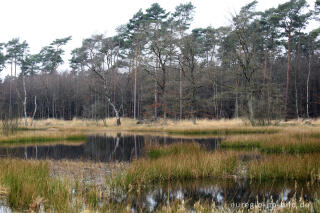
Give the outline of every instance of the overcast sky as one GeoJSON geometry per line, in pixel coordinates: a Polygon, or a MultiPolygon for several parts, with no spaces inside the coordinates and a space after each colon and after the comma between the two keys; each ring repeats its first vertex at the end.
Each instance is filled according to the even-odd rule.
{"type": "MultiPolygon", "coordinates": [[[[127,23],[130,18],[141,8],[144,10],[149,7],[152,3],[157,2],[168,11],[174,11],[175,6],[190,1],[180,0],[89,0],[0,0],[1,10],[0,15],[1,25],[0,42],[5,42],[17,37],[28,42],[31,49],[31,53],[36,53],[44,46],[48,45],[57,38],[72,36],[72,40],[65,48],[66,52],[64,69],[67,67],[71,49],[81,46],[82,39],[89,37],[93,34],[102,33],[107,36],[111,36],[115,34],[115,30],[119,25],[127,23]]],[[[224,26],[230,24],[231,15],[238,11],[244,5],[253,0],[190,0],[196,9],[193,23],[190,28],[211,26],[215,27],[224,26]]],[[[258,0],[257,10],[264,10],[271,7],[277,7],[278,4],[286,2],[286,0],[258,0]]],[[[308,0],[309,4],[313,7],[313,0],[308,0]]],[[[2,72],[0,76],[4,76],[6,72],[2,72]]]]}

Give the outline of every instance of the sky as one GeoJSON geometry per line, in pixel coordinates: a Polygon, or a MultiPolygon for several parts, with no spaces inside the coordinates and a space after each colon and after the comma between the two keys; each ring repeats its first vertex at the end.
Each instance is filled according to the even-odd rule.
{"type": "MultiPolygon", "coordinates": [[[[54,39],[72,36],[72,40],[65,47],[66,53],[64,57],[65,63],[60,69],[67,69],[71,50],[81,46],[82,40],[89,37],[94,34],[103,34],[107,36],[113,36],[117,27],[128,22],[131,17],[140,9],[144,10],[150,7],[151,4],[157,2],[162,7],[168,11],[174,11],[174,8],[181,3],[186,3],[191,1],[195,8],[194,20],[190,28],[213,26],[211,27],[217,27],[229,25],[232,15],[239,11],[241,7],[253,0],[130,0],[46,0],[0,0],[1,9],[0,14],[1,25],[0,38],[0,42],[6,42],[14,38],[19,38],[28,42],[32,54],[39,52],[41,48],[50,44],[54,39]]],[[[288,0],[258,0],[257,10],[262,11],[269,8],[278,6],[278,4],[286,2],[288,0]]],[[[0,77],[7,75],[9,71],[5,70],[0,73],[0,77]]],[[[309,4],[313,7],[313,0],[308,0],[309,4]]]]}

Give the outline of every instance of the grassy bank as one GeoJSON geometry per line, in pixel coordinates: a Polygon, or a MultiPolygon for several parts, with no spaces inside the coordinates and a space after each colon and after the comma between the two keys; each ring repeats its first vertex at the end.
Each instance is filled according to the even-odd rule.
{"type": "Polygon", "coordinates": [[[204,151],[198,144],[174,144],[162,147],[151,147],[147,152],[148,158],[139,159],[131,163],[128,169],[122,174],[116,177],[115,181],[120,185],[129,188],[132,186],[136,186],[155,183],[160,183],[208,178],[213,177],[220,178],[224,178],[234,174],[238,166],[237,155],[235,152],[221,152],[212,154],[204,151]]]}
{"type": "MultiPolygon", "coordinates": [[[[233,119],[227,120],[223,119],[219,120],[199,119],[196,125],[193,124],[191,120],[184,120],[178,121],[172,120],[168,120],[165,126],[161,120],[150,122],[143,121],[142,124],[137,124],[137,120],[126,118],[121,118],[121,126],[116,126],[116,122],[114,118],[102,120],[74,119],[69,121],[54,119],[36,120],[33,127],[23,127],[23,121],[20,122],[21,131],[18,131],[16,137],[22,137],[32,135],[38,135],[50,137],[55,134],[69,135],[76,134],[80,134],[96,132],[104,132],[108,131],[117,132],[146,133],[168,134],[174,136],[207,136],[224,136],[229,137],[234,135],[239,136],[254,135],[259,136],[270,136],[283,133],[299,133],[302,129],[315,130],[320,126],[320,120],[311,121],[313,125],[306,125],[305,122],[299,121],[282,122],[277,126],[270,126],[258,127],[249,125],[247,122],[239,119],[233,119]]],[[[0,141],[9,141],[10,138],[14,138],[14,136],[0,136],[0,141]]],[[[319,139],[320,135],[320,132],[315,131],[313,135],[312,135],[314,139],[319,139]]]]}
{"type": "MultiPolygon", "coordinates": [[[[7,205],[15,212],[39,212],[82,212],[86,209],[93,212],[99,208],[107,208],[109,204],[109,200],[106,194],[111,194],[104,191],[102,193],[102,185],[98,186],[99,183],[93,182],[87,182],[86,179],[92,175],[105,174],[105,172],[101,172],[96,171],[107,165],[95,164],[91,163],[65,162],[59,161],[55,162],[49,161],[28,161],[11,159],[11,160],[0,159],[0,199],[6,200],[7,205]],[[62,173],[56,171],[58,166],[62,167],[62,173]],[[103,200],[105,205],[98,206],[99,202],[103,200]]],[[[105,179],[101,182],[105,183],[105,179]]]]}
{"type": "Polygon", "coordinates": [[[252,179],[263,180],[295,180],[310,181],[312,182],[320,180],[320,154],[291,155],[264,155],[261,159],[248,162],[247,168],[248,172],[248,176],[252,179]]]}
{"type": "Polygon", "coordinates": [[[54,209],[58,212],[65,212],[70,210],[71,191],[70,190],[67,183],[52,178],[49,174],[49,165],[45,162],[28,162],[19,160],[0,160],[0,180],[2,185],[7,188],[7,199],[10,206],[14,209],[28,209],[36,212],[40,208],[40,203],[44,205],[45,209],[54,209]]]}
{"type": "Polygon", "coordinates": [[[118,185],[122,186],[127,189],[131,187],[140,187],[144,185],[156,183],[163,183],[212,178],[224,178],[235,177],[242,178],[246,176],[252,179],[265,180],[291,180],[314,181],[320,181],[320,153],[298,155],[294,154],[290,155],[286,154],[259,154],[259,152],[220,151],[208,152],[201,148],[199,144],[180,144],[178,143],[169,145],[148,147],[146,151],[146,157],[135,161],[131,163],[126,171],[115,177],[114,182],[118,185]]]}
{"type": "Polygon", "coordinates": [[[288,129],[288,130],[276,134],[268,135],[255,135],[233,136],[229,137],[221,143],[221,148],[228,149],[240,149],[248,150],[257,149],[264,153],[293,154],[316,153],[320,153],[320,140],[319,136],[320,134],[320,130],[311,129],[303,130],[297,130],[288,129]]]}
{"type": "Polygon", "coordinates": [[[85,141],[87,140],[87,136],[85,135],[58,135],[56,136],[35,136],[19,137],[19,136],[6,139],[0,140],[0,145],[2,144],[6,145],[10,144],[14,145],[21,144],[40,143],[54,142],[59,141],[85,141]]]}
{"type": "Polygon", "coordinates": [[[122,131],[145,132],[165,132],[171,134],[189,134],[193,135],[206,134],[214,135],[221,134],[227,135],[236,134],[271,134],[279,131],[282,127],[253,127],[249,125],[244,121],[239,119],[223,119],[219,120],[199,119],[196,125],[193,124],[191,120],[167,120],[166,124],[164,125],[162,120],[150,122],[145,121],[141,124],[137,124],[137,120],[126,118],[121,118],[121,126],[116,126],[116,120],[112,118],[110,119],[101,120],[79,119],[74,119],[69,121],[53,119],[37,120],[36,119],[34,127],[24,127],[21,125],[22,128],[28,130],[50,130],[54,129],[62,131],[67,130],[65,129],[78,131],[87,130],[105,130],[122,131]]]}
{"type": "MultiPolygon", "coordinates": [[[[105,174],[105,164],[99,164],[89,163],[67,162],[49,162],[14,160],[0,160],[0,196],[5,196],[11,208],[18,211],[27,210],[37,211],[41,203],[45,212],[53,211],[58,212],[81,212],[85,210],[89,212],[122,212],[132,208],[130,200],[118,201],[122,197],[133,191],[135,195],[139,190],[143,190],[143,185],[154,183],[165,183],[179,181],[197,180],[215,178],[229,178],[237,175],[239,166],[246,169],[250,178],[257,181],[266,180],[286,180],[308,180],[311,184],[319,178],[320,154],[306,155],[265,155],[246,161],[241,162],[241,156],[251,154],[247,152],[220,152],[208,153],[196,144],[188,144],[184,147],[178,144],[162,147],[150,147],[146,150],[147,158],[138,160],[125,167],[118,168],[114,179],[105,187],[105,179],[100,186],[96,180],[92,182],[84,181],[96,177],[100,173],[105,174]],[[56,166],[64,168],[62,173],[58,172],[58,176],[50,174],[50,170],[57,170],[56,166]],[[113,184],[121,184],[121,188],[112,188],[113,184]],[[70,169],[74,175],[68,177],[70,169]],[[113,195],[113,189],[117,193],[113,195]]],[[[234,209],[227,203],[222,206],[217,206],[212,202],[208,203],[200,201],[190,205],[187,200],[171,200],[166,206],[157,206],[157,212],[178,212],[190,212],[190,209],[198,209],[200,213],[208,210],[224,212],[226,211],[249,212],[254,209],[240,208],[234,209]]],[[[317,208],[319,203],[315,200],[309,203],[312,209],[317,208]]],[[[294,199],[292,202],[301,202],[294,199]]]]}

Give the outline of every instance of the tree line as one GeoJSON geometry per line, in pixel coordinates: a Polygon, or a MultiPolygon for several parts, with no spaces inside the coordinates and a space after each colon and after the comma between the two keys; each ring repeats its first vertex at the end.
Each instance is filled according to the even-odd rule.
{"type": "Polygon", "coordinates": [[[292,0],[261,12],[255,10],[256,0],[242,7],[240,11],[232,17],[232,24],[228,26],[190,29],[195,9],[192,3],[179,4],[173,12],[168,12],[157,3],[152,4],[148,9],[139,11],[125,24],[118,27],[116,36],[95,35],[83,40],[81,47],[72,50],[69,70],[62,72],[57,70],[63,62],[64,46],[72,37],[57,39],[36,54],[30,54],[27,42],[16,38],[0,45],[0,70],[7,69],[10,73],[0,84],[1,97],[0,106],[2,117],[25,117],[25,125],[29,125],[27,117],[34,119],[51,118],[71,119],[75,117],[82,118],[103,119],[109,117],[116,117],[118,126],[121,122],[120,117],[131,117],[135,119],[157,119],[162,117],[165,124],[167,118],[178,119],[192,119],[195,124],[197,118],[209,118],[218,119],[222,118],[247,117],[254,124],[268,124],[276,119],[313,118],[320,116],[320,97],[319,28],[306,32],[305,28],[312,19],[319,23],[320,1],[316,0],[314,7],[309,6],[305,0],[292,0]]]}

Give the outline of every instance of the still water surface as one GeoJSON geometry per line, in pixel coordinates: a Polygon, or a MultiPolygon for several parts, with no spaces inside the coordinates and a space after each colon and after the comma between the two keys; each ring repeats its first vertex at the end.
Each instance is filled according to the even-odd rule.
{"type": "Polygon", "coordinates": [[[213,150],[218,148],[221,140],[220,138],[215,138],[203,139],[199,138],[189,139],[154,136],[143,136],[139,135],[125,136],[118,135],[117,137],[99,136],[100,135],[89,136],[87,141],[82,144],[74,145],[63,144],[45,145],[27,145],[11,147],[0,147],[0,156],[7,158],[37,159],[62,160],[79,160],[84,161],[107,162],[117,161],[122,162],[127,162],[140,157],[144,154],[143,150],[146,145],[162,145],[180,142],[187,143],[193,142],[198,143],[205,147],[208,150],[213,150]]]}

